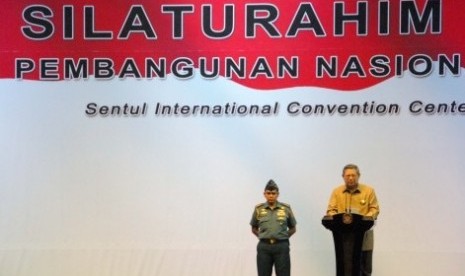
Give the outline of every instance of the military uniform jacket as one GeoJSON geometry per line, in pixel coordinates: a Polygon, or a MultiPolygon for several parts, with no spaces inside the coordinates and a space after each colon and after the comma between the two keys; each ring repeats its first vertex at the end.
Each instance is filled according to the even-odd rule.
{"type": "Polygon", "coordinates": [[[281,202],[277,202],[275,207],[271,209],[267,202],[256,205],[250,223],[251,227],[258,227],[259,231],[259,239],[276,239],[281,240],[289,238],[288,229],[296,226],[296,221],[290,205],[281,202]]]}

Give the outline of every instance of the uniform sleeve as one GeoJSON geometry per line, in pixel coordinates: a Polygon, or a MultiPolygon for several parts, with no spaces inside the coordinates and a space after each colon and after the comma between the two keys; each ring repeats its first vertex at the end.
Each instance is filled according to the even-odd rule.
{"type": "Polygon", "coordinates": [[[259,226],[259,222],[257,216],[257,209],[255,208],[253,213],[252,216],[250,223],[251,226],[253,227],[257,227],[259,226]]]}
{"type": "Polygon", "coordinates": [[[295,227],[297,223],[293,212],[291,208],[290,207],[289,205],[288,212],[289,212],[287,221],[289,229],[290,228],[295,227]]]}

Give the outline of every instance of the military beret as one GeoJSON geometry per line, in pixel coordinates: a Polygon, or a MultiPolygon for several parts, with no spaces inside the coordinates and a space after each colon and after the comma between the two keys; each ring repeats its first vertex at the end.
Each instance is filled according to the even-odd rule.
{"type": "Polygon", "coordinates": [[[270,191],[274,190],[278,190],[279,191],[278,185],[273,181],[275,180],[270,179],[267,183],[265,189],[266,190],[270,190],[270,191]]]}

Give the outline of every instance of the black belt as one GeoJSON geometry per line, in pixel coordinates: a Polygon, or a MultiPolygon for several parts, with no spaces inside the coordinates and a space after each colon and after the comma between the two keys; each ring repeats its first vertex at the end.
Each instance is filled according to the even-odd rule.
{"type": "Polygon", "coordinates": [[[269,239],[260,239],[261,242],[264,242],[268,244],[274,244],[284,242],[288,242],[288,239],[276,239],[273,238],[269,239]]]}

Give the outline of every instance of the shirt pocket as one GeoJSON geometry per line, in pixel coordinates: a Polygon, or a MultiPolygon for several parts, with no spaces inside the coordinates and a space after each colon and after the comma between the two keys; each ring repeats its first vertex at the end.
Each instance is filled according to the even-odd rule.
{"type": "Polygon", "coordinates": [[[259,223],[259,229],[261,233],[262,233],[268,230],[270,222],[270,218],[268,217],[262,217],[258,219],[259,223]]]}

